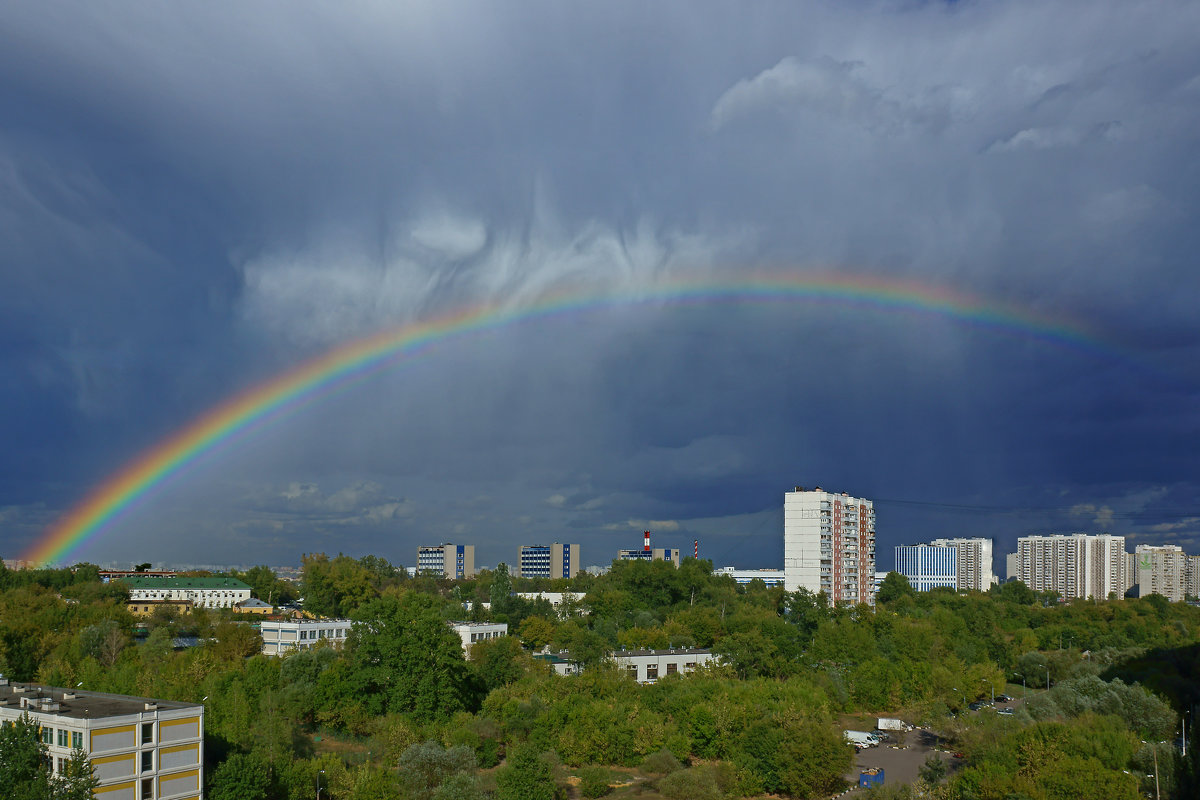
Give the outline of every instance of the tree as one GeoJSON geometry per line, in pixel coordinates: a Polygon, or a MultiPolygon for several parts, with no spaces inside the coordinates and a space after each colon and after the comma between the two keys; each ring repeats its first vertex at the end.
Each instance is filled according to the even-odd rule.
{"type": "Polygon", "coordinates": [[[930,754],[923,764],[919,768],[919,772],[920,778],[926,782],[929,786],[937,786],[945,776],[947,769],[946,764],[938,754],[935,752],[930,754]]]}
{"type": "Polygon", "coordinates": [[[903,597],[915,597],[915,593],[908,580],[903,574],[893,571],[886,575],[876,594],[876,602],[883,604],[889,604],[903,597]]]}
{"type": "Polygon", "coordinates": [[[355,619],[361,623],[354,626],[346,645],[350,669],[350,680],[356,683],[369,713],[376,715],[387,712],[409,713],[423,720],[452,716],[456,711],[473,708],[477,701],[477,692],[462,653],[461,641],[437,611],[433,598],[413,591],[388,596],[367,603],[356,612],[355,619]]]}
{"type": "Polygon", "coordinates": [[[213,773],[208,794],[210,800],[266,800],[271,787],[271,782],[267,764],[258,756],[251,754],[235,753],[219,765],[213,773]]]}
{"type": "Polygon", "coordinates": [[[0,725],[0,787],[3,787],[5,800],[90,800],[93,791],[98,784],[85,754],[75,749],[61,775],[53,775],[46,754],[46,749],[40,740],[39,727],[26,713],[16,723],[0,725]]]}
{"type": "Polygon", "coordinates": [[[409,795],[416,800],[431,800],[440,787],[456,774],[463,773],[472,778],[476,764],[473,752],[465,746],[456,746],[446,749],[433,740],[407,747],[398,762],[402,783],[409,795]]]}
{"type": "Polygon", "coordinates": [[[550,766],[540,755],[533,745],[527,743],[519,746],[512,751],[506,763],[496,774],[497,789],[496,800],[555,800],[556,787],[550,766]]]}

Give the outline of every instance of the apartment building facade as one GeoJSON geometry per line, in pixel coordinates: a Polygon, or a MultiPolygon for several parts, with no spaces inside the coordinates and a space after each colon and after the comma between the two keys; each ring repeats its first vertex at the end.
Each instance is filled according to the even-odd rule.
{"type": "Polygon", "coordinates": [[[957,590],[987,591],[997,580],[993,570],[993,540],[986,538],[941,538],[932,540],[931,544],[936,546],[953,547],[957,550],[957,590]]]}
{"type": "Polygon", "coordinates": [[[75,749],[86,753],[99,784],[93,795],[99,800],[203,800],[204,705],[17,683],[0,677],[0,722],[15,722],[25,713],[38,725],[54,771],[59,773],[75,749]]]}
{"type": "Polygon", "coordinates": [[[910,586],[917,591],[928,591],[935,588],[958,589],[959,582],[958,548],[949,546],[917,544],[896,546],[894,552],[895,571],[905,576],[910,586]]]}
{"type": "Polygon", "coordinates": [[[633,650],[614,652],[612,657],[618,668],[639,683],[653,683],[660,679],[671,675],[686,674],[712,661],[715,657],[711,650],[694,648],[678,648],[665,650],[633,650]]]}
{"type": "Polygon", "coordinates": [[[419,547],[417,557],[417,573],[433,572],[450,579],[469,579],[476,576],[474,558],[475,546],[449,543],[419,547]]]}
{"type": "Polygon", "coordinates": [[[1043,535],[1019,537],[1017,541],[1017,578],[1036,591],[1054,591],[1064,598],[1087,598],[1104,599],[1112,595],[1122,597],[1129,583],[1124,537],[1107,534],[1091,535],[1081,534],[1043,535]]]}
{"type": "Polygon", "coordinates": [[[464,654],[470,657],[470,649],[473,644],[498,638],[508,636],[508,625],[504,623],[489,623],[461,621],[449,623],[451,627],[460,638],[464,654]]]}
{"type": "Polygon", "coordinates": [[[1138,588],[1138,595],[1143,597],[1149,594],[1159,594],[1174,602],[1183,602],[1187,593],[1188,556],[1179,546],[1171,545],[1154,546],[1138,544],[1133,555],[1136,584],[1138,588]]]}
{"type": "Polygon", "coordinates": [[[556,542],[548,545],[525,545],[518,548],[518,576],[526,578],[546,578],[550,579],[573,578],[580,570],[580,544],[561,544],[556,542]]]}
{"type": "Polygon", "coordinates": [[[784,493],[784,587],[788,592],[803,588],[815,593],[824,591],[832,604],[874,603],[875,545],[875,512],[871,501],[844,493],[826,492],[819,487],[809,490],[796,486],[795,491],[784,493]]]}

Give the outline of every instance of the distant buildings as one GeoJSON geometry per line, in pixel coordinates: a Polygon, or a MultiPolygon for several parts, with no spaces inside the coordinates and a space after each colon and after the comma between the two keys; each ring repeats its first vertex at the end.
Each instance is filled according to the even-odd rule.
{"type": "Polygon", "coordinates": [[[237,579],[222,577],[139,577],[120,578],[129,588],[131,604],[161,601],[190,601],[193,608],[231,608],[251,598],[251,587],[237,579]]]}
{"type": "Polygon", "coordinates": [[[993,572],[993,544],[990,538],[938,538],[930,543],[935,546],[954,547],[957,551],[957,590],[987,591],[997,580],[993,572]]]}
{"type": "Polygon", "coordinates": [[[896,546],[894,552],[895,571],[905,576],[910,586],[916,591],[928,591],[934,588],[958,589],[959,573],[958,548],[949,546],[920,544],[896,546]]]}
{"type": "Polygon", "coordinates": [[[41,730],[42,741],[47,747],[47,758],[54,773],[60,773],[76,748],[86,753],[99,784],[94,793],[97,797],[125,800],[148,798],[198,800],[203,789],[204,737],[204,705],[10,682],[0,677],[0,724],[11,724],[27,714],[41,730]]]}
{"type": "Polygon", "coordinates": [[[1189,555],[1187,559],[1186,590],[1187,595],[1194,598],[1200,597],[1200,555],[1189,555]]]}
{"type": "Polygon", "coordinates": [[[1152,593],[1162,595],[1171,601],[1182,602],[1187,592],[1187,583],[1188,557],[1179,546],[1171,545],[1153,546],[1140,544],[1136,546],[1133,556],[1135,581],[1138,588],[1138,595],[1143,597],[1152,593]]]}
{"type": "Polygon", "coordinates": [[[451,579],[469,579],[475,576],[474,556],[475,550],[474,545],[458,545],[447,543],[439,545],[418,547],[417,573],[433,572],[451,579]]]}
{"type": "Polygon", "coordinates": [[[650,531],[644,531],[644,544],[642,549],[624,549],[618,550],[616,560],[671,561],[677,568],[681,563],[681,551],[677,548],[650,548],[650,531]]]}
{"type": "Polygon", "coordinates": [[[518,558],[518,576],[525,578],[547,578],[551,579],[572,578],[580,571],[580,545],[553,543],[549,545],[526,545],[519,547],[518,558]]]}
{"type": "Polygon", "coordinates": [[[831,603],[841,604],[874,603],[875,544],[875,513],[871,501],[841,493],[826,492],[818,487],[812,490],[796,487],[795,491],[786,493],[784,501],[784,587],[788,592],[804,588],[814,593],[825,592],[831,603]]]}
{"type": "Polygon", "coordinates": [[[762,580],[768,587],[777,586],[782,586],[786,583],[784,570],[776,569],[738,569],[727,566],[714,569],[713,574],[718,576],[723,575],[731,577],[740,585],[745,585],[755,580],[762,580]]]}
{"type": "Polygon", "coordinates": [[[1075,534],[1064,535],[1030,536],[1017,538],[1017,577],[1035,591],[1054,591],[1064,598],[1091,598],[1104,599],[1111,595],[1122,597],[1129,584],[1123,536],[1075,534]]]}

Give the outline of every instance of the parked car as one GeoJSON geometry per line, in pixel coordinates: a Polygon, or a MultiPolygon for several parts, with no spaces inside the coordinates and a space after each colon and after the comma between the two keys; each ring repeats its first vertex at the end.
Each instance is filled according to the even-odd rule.
{"type": "Polygon", "coordinates": [[[1013,698],[1005,694],[1001,694],[996,696],[996,701],[1003,702],[1010,702],[1013,698]]]}
{"type": "Polygon", "coordinates": [[[1016,712],[1011,708],[1001,708],[996,712],[1000,715],[1011,716],[1016,712]]]}

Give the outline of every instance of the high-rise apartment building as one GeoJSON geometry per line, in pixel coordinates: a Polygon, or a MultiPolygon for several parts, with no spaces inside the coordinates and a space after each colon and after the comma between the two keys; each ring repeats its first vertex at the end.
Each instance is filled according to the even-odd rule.
{"type": "Polygon", "coordinates": [[[1173,545],[1150,546],[1137,544],[1134,555],[1138,595],[1143,597],[1152,593],[1159,594],[1174,602],[1181,602],[1185,599],[1187,574],[1188,558],[1180,547],[1173,545]]]}
{"type": "Polygon", "coordinates": [[[418,573],[433,572],[452,579],[467,579],[475,577],[474,555],[475,545],[458,545],[447,543],[439,545],[418,547],[417,569],[418,573]]]}
{"type": "Polygon", "coordinates": [[[825,592],[831,604],[874,603],[875,546],[875,513],[871,501],[841,493],[827,492],[818,487],[812,490],[796,487],[795,491],[784,493],[784,585],[787,592],[804,588],[815,593],[825,592]]]}
{"type": "Polygon", "coordinates": [[[957,589],[959,580],[959,549],[951,546],[919,544],[895,546],[895,571],[905,576],[912,588],[918,591],[926,591],[940,587],[957,589]]]}
{"type": "Polygon", "coordinates": [[[957,551],[957,590],[967,590],[986,591],[997,581],[993,571],[993,544],[991,539],[983,538],[939,538],[930,543],[935,546],[954,547],[957,551]]]}
{"type": "Polygon", "coordinates": [[[553,543],[549,545],[525,545],[519,547],[518,560],[518,576],[528,578],[545,578],[554,579],[574,577],[580,571],[580,545],[553,543]]]}
{"type": "Polygon", "coordinates": [[[1127,567],[1123,536],[1074,534],[1019,537],[1017,541],[1017,577],[1036,591],[1054,591],[1064,598],[1091,598],[1104,599],[1111,595],[1122,597],[1127,586],[1127,567]]]}
{"type": "Polygon", "coordinates": [[[1187,596],[1194,597],[1200,597],[1200,555],[1191,555],[1187,557],[1186,590],[1187,596]]]}

